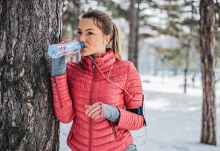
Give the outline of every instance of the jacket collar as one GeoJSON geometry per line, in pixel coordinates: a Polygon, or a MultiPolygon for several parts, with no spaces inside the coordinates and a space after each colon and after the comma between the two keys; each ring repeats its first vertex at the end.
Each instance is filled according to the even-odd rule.
{"type": "Polygon", "coordinates": [[[96,69],[97,67],[95,66],[98,65],[98,66],[101,70],[106,68],[107,67],[111,67],[109,66],[113,65],[116,60],[115,54],[114,53],[112,49],[111,48],[107,48],[105,53],[99,56],[100,55],[91,56],[87,56],[81,57],[80,63],[82,64],[84,68],[90,71],[94,69],[92,67],[94,64],[96,69]],[[93,58],[96,64],[96,65],[93,62],[92,58],[93,58]]]}

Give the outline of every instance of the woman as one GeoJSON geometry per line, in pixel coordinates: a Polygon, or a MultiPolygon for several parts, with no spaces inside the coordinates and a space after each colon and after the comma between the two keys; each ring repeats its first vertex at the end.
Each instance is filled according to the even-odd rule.
{"type": "Polygon", "coordinates": [[[78,25],[78,36],[77,40],[84,43],[85,47],[80,50],[81,56],[81,62],[70,62],[66,65],[65,60],[76,54],[74,54],[56,59],[52,59],[52,69],[51,76],[55,114],[62,123],[68,123],[73,121],[67,140],[67,143],[71,150],[78,151],[106,151],[110,150],[117,151],[135,151],[137,150],[134,144],[132,144],[133,140],[129,130],[136,130],[141,128],[144,124],[144,119],[142,115],[142,88],[140,78],[137,71],[131,62],[121,60],[118,30],[108,14],[97,10],[92,10],[84,14],[78,25]],[[111,42],[112,42],[112,49],[105,46],[111,42]]]}

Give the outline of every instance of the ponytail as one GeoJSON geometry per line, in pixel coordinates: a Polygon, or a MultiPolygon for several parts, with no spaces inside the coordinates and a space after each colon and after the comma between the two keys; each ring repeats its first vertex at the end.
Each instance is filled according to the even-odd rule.
{"type": "Polygon", "coordinates": [[[119,31],[117,26],[112,22],[113,24],[113,31],[112,44],[112,48],[115,55],[117,59],[121,59],[121,49],[120,36],[119,31]]]}

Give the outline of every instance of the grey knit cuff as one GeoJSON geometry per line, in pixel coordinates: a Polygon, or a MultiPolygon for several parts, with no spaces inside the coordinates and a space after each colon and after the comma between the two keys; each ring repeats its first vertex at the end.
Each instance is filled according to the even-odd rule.
{"type": "Polygon", "coordinates": [[[66,73],[66,67],[65,56],[63,56],[59,58],[52,58],[52,67],[51,76],[55,76],[62,75],[66,73]]]}
{"type": "Polygon", "coordinates": [[[120,113],[117,107],[111,105],[105,104],[101,103],[103,104],[101,104],[103,109],[102,108],[103,112],[103,116],[107,119],[113,123],[116,123],[117,124],[119,120],[120,114],[120,113]]]}

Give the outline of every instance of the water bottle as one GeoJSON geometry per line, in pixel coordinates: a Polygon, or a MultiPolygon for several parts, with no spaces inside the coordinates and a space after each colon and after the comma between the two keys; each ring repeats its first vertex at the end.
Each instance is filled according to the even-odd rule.
{"type": "Polygon", "coordinates": [[[80,49],[84,47],[84,43],[80,42],[76,40],[72,40],[61,44],[53,44],[49,46],[48,51],[48,55],[52,58],[60,58],[61,56],[65,56],[70,54],[71,53],[77,53],[81,50],[80,49]]]}

